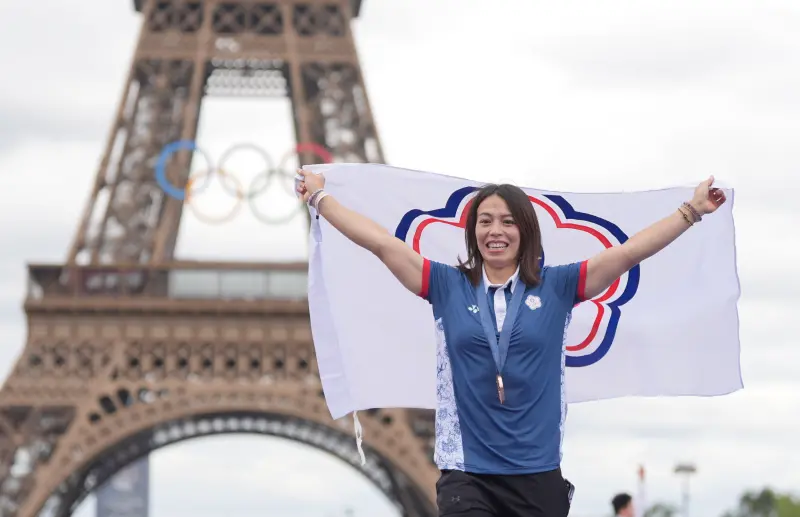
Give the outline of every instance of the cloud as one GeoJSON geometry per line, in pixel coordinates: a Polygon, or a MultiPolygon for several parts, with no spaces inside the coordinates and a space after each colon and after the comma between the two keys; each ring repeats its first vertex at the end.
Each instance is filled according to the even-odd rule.
{"type": "MultiPolygon", "coordinates": [[[[578,405],[570,408],[564,470],[578,487],[573,514],[589,517],[607,513],[610,496],[619,489],[636,490],[636,465],[647,464],[649,499],[680,500],[680,484],[670,471],[677,460],[697,460],[699,471],[693,482],[693,513],[713,516],[730,507],[741,489],[769,484],[788,490],[800,473],[797,443],[798,382],[793,368],[799,361],[795,263],[800,257],[795,225],[799,218],[796,137],[800,132],[800,7],[793,0],[678,2],[614,0],[595,5],[571,0],[558,3],[468,0],[411,0],[395,3],[366,2],[356,33],[373,111],[391,164],[482,180],[509,179],[534,188],[587,191],[645,189],[696,183],[710,173],[736,188],[737,249],[743,290],[740,306],[744,391],[714,399],[631,399],[578,405]]],[[[0,49],[0,58],[15,65],[0,86],[0,177],[5,181],[0,209],[0,283],[0,367],[9,369],[26,336],[21,306],[25,290],[24,262],[56,262],[64,259],[99,163],[141,21],[126,2],[45,2],[0,5],[0,18],[11,21],[3,35],[12,43],[0,49]]],[[[254,442],[241,436],[189,442],[154,454],[153,515],[209,515],[213,513],[337,515],[350,503],[360,515],[390,515],[392,510],[359,475],[329,457],[264,438],[254,442]]],[[[301,225],[279,228],[263,225],[245,212],[233,224],[211,227],[184,213],[178,249],[183,258],[282,260],[304,257],[306,244],[301,225]]],[[[277,156],[292,142],[285,99],[262,111],[255,103],[211,100],[204,103],[200,140],[216,156],[233,143],[255,140],[277,156]]],[[[94,511],[89,501],[79,511],[87,517],[94,511]]],[[[242,163],[242,177],[253,173],[242,163]]]]}
{"type": "Polygon", "coordinates": [[[0,6],[0,16],[8,22],[3,30],[7,48],[1,52],[13,65],[13,70],[0,85],[0,152],[17,144],[43,140],[55,142],[98,139],[104,137],[115,112],[122,81],[126,74],[138,27],[138,18],[127,13],[131,6],[124,3],[83,2],[73,5],[51,0],[42,2],[0,6]]]}
{"type": "Polygon", "coordinates": [[[84,112],[72,113],[65,113],[63,108],[55,109],[51,112],[32,111],[29,107],[7,106],[0,108],[0,150],[12,148],[19,143],[26,143],[32,140],[41,140],[58,141],[67,139],[72,141],[79,140],[91,141],[105,129],[99,124],[100,120],[89,116],[84,112]]]}
{"type": "Polygon", "coordinates": [[[723,16],[716,2],[700,4],[684,1],[667,4],[650,1],[635,2],[627,0],[588,5],[571,2],[563,2],[546,9],[546,14],[537,18],[525,38],[519,38],[519,44],[532,48],[533,52],[567,71],[575,81],[591,89],[620,86],[630,89],[671,89],[727,76],[733,71],[764,64],[762,55],[786,50],[786,40],[782,37],[789,4],[784,9],[756,8],[745,2],[728,2],[723,16]]]}

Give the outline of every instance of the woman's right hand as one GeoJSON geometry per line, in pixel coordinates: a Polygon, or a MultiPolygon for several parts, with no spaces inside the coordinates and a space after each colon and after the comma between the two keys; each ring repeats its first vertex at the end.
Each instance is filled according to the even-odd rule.
{"type": "MultiPolygon", "coordinates": [[[[378,257],[404,286],[414,294],[422,293],[424,259],[405,243],[374,221],[338,203],[333,197],[329,196],[323,206],[325,210],[324,218],[332,226],[355,244],[369,251],[378,257]]],[[[324,188],[326,181],[324,175],[298,169],[297,173],[302,179],[298,184],[297,190],[306,204],[313,194],[324,188]]]]}
{"type": "Polygon", "coordinates": [[[302,196],[303,202],[308,202],[308,200],[313,193],[324,188],[325,182],[325,178],[322,173],[316,174],[309,171],[306,171],[301,168],[296,172],[304,178],[300,183],[297,190],[302,196]]]}

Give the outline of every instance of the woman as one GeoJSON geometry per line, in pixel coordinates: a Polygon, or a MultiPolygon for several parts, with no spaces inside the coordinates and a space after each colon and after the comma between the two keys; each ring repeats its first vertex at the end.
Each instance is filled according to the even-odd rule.
{"type": "Polygon", "coordinates": [[[542,245],[537,216],[527,194],[512,185],[486,185],[478,191],[470,207],[465,228],[467,258],[456,267],[426,260],[375,222],[345,207],[324,191],[325,177],[301,170],[298,191],[315,210],[348,239],[375,254],[407,289],[431,303],[439,339],[437,358],[436,464],[442,473],[436,487],[439,516],[456,515],[465,517],[566,516],[569,512],[571,485],[561,476],[560,461],[566,406],[564,391],[564,334],[574,305],[597,296],[632,267],[664,248],[705,215],[713,212],[726,200],[722,190],[711,188],[713,176],[696,188],[693,199],[665,218],[633,236],[622,245],[605,250],[584,262],[540,268],[542,245]]]}

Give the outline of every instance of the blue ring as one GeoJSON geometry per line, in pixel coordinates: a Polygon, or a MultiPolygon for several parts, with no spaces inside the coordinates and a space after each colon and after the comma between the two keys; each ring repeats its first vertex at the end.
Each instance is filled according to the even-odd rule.
{"type": "Polygon", "coordinates": [[[157,183],[164,192],[171,197],[180,201],[184,201],[186,197],[185,190],[178,188],[169,182],[166,176],[166,165],[167,161],[176,151],[183,150],[195,151],[197,147],[196,143],[192,140],[180,140],[171,143],[165,146],[160,154],[155,166],[155,178],[157,183]]]}

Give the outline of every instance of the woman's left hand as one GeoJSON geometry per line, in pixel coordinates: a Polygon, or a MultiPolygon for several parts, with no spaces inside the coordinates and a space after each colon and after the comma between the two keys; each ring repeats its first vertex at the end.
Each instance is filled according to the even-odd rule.
{"type": "Polygon", "coordinates": [[[694,209],[701,215],[709,214],[714,212],[726,201],[726,197],[723,191],[718,188],[712,188],[714,178],[712,174],[707,180],[703,182],[696,188],[691,204],[694,209]]]}

